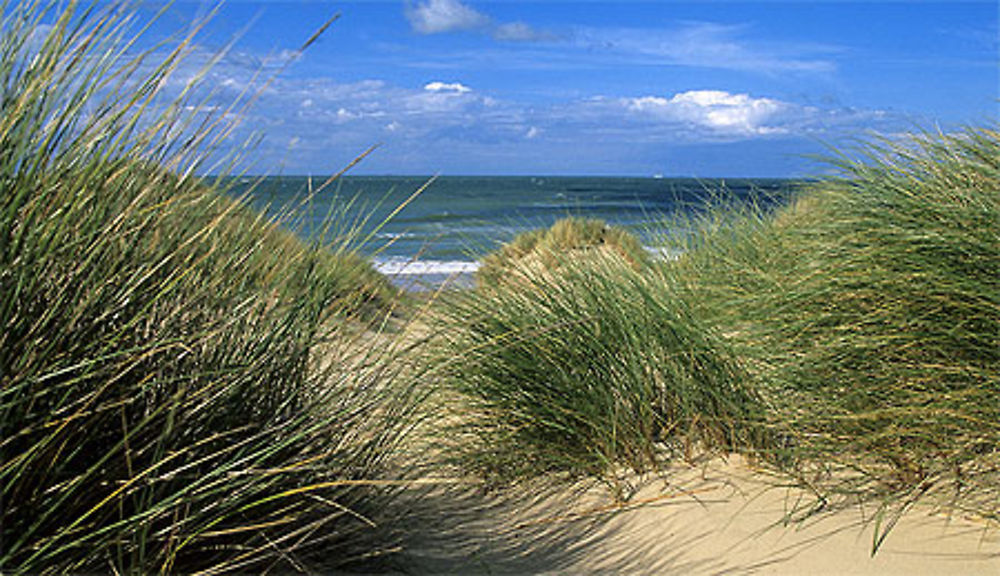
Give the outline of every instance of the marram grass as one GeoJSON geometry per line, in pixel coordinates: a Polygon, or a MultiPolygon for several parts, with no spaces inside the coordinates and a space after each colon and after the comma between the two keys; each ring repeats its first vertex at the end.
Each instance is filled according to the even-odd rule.
{"type": "MultiPolygon", "coordinates": [[[[446,369],[447,383],[460,394],[457,436],[464,441],[458,449],[464,463],[493,481],[506,482],[548,473],[599,477],[620,491],[625,471],[648,471],[673,458],[731,450],[751,442],[760,407],[753,392],[744,386],[743,370],[720,336],[701,323],[652,269],[636,270],[633,260],[613,249],[582,254],[569,250],[547,256],[555,261],[543,267],[523,259],[505,262],[506,281],[482,283],[476,290],[456,295],[445,308],[443,357],[454,359],[446,369]]],[[[558,223],[541,237],[585,222],[571,220],[558,223]]],[[[639,246],[631,236],[621,244],[639,246]]],[[[626,233],[616,229],[612,234],[622,238],[626,233]]]]}
{"type": "Polygon", "coordinates": [[[190,37],[168,52],[133,53],[126,32],[133,24],[128,10],[3,2],[0,9],[0,571],[13,573],[255,571],[327,568],[379,556],[392,545],[382,538],[388,498],[404,483],[391,466],[412,425],[418,376],[425,390],[442,385],[450,408],[447,448],[467,467],[498,483],[546,474],[598,477],[625,496],[628,473],[654,471],[672,459],[742,451],[797,478],[827,504],[874,500],[892,512],[920,499],[998,520],[1000,484],[1000,138],[994,127],[873,145],[862,160],[841,160],[841,176],[810,184],[782,211],[710,211],[697,219],[699,233],[669,238],[683,254],[675,260],[652,262],[633,237],[601,222],[572,219],[520,238],[485,261],[476,288],[433,303],[435,346],[424,350],[421,339],[386,344],[385,329],[396,305],[394,289],[351,249],[354,238],[306,244],[213,185],[191,177],[230,129],[220,116],[185,115],[197,89],[169,104],[160,91],[191,45],[190,37]]]}
{"type": "Polygon", "coordinates": [[[130,13],[118,7],[81,9],[26,2],[0,5],[0,493],[0,571],[8,573],[126,572],[130,573],[284,569],[305,569],[318,551],[326,567],[382,551],[375,527],[393,482],[386,482],[386,463],[406,425],[411,404],[382,349],[360,350],[349,368],[317,360],[317,354],[354,335],[361,318],[388,309],[392,289],[355,255],[301,242],[241,204],[191,176],[222,124],[220,119],[191,121],[180,104],[162,106],[158,93],[192,39],[188,38],[157,62],[128,50],[130,13]]]}
{"type": "Polygon", "coordinates": [[[593,256],[599,257],[610,251],[637,269],[649,264],[649,258],[637,238],[624,229],[610,226],[602,220],[576,217],[569,217],[558,221],[549,228],[529,231],[519,235],[510,242],[484,257],[477,272],[477,280],[480,285],[496,284],[522,277],[525,269],[556,269],[561,262],[567,259],[567,253],[571,252],[576,260],[593,256]]]}
{"type": "Polygon", "coordinates": [[[511,480],[553,472],[617,481],[621,470],[653,470],[672,455],[741,450],[797,478],[816,493],[822,506],[876,500],[887,514],[880,536],[895,514],[920,500],[998,520],[1000,491],[1000,138],[995,128],[972,128],[952,134],[916,135],[900,141],[875,143],[836,163],[840,175],[806,184],[785,207],[774,211],[752,206],[709,209],[682,226],[696,233],[663,237],[679,258],[635,266],[625,250],[595,250],[609,235],[605,226],[570,220],[520,238],[485,259],[477,289],[454,298],[444,312],[446,383],[457,393],[464,462],[490,479],[511,480]]]}
{"type": "Polygon", "coordinates": [[[1000,174],[1000,134],[992,127],[941,135],[917,135],[902,141],[876,143],[864,149],[859,159],[839,161],[840,176],[810,185],[795,202],[772,218],[752,213],[720,223],[686,247],[686,255],[669,267],[690,290],[687,297],[703,319],[721,329],[740,357],[753,367],[754,388],[770,401],[772,422],[790,442],[785,446],[798,474],[826,500],[848,502],[861,498],[877,500],[898,511],[919,498],[996,519],[1000,508],[1000,174]]]}

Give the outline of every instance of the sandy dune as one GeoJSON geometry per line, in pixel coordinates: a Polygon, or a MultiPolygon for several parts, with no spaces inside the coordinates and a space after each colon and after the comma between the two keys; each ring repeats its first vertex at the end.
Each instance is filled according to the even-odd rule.
{"type": "Polygon", "coordinates": [[[772,487],[746,465],[732,459],[698,468],[677,467],[665,479],[648,480],[625,507],[615,506],[600,488],[545,491],[541,486],[517,492],[539,494],[531,500],[492,495],[450,484],[430,489],[417,498],[408,532],[420,535],[407,543],[399,569],[410,574],[618,574],[979,574],[1000,575],[1000,527],[960,518],[948,518],[917,506],[900,520],[875,556],[871,556],[875,509],[859,507],[818,515],[800,523],[783,524],[782,518],[806,497],[800,490],[772,487]]]}

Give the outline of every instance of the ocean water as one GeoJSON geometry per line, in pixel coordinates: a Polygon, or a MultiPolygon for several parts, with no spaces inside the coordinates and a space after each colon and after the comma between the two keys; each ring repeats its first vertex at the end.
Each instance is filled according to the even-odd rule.
{"type": "Polygon", "coordinates": [[[295,206],[297,217],[285,223],[304,236],[318,234],[331,213],[340,230],[355,229],[355,241],[362,251],[372,257],[377,267],[400,285],[427,288],[448,279],[468,280],[479,258],[525,230],[546,227],[566,216],[597,218],[631,230],[655,251],[655,237],[665,233],[671,216],[679,212],[694,213],[714,201],[756,202],[768,206],[784,201],[795,185],[795,181],[778,179],[746,179],[706,180],[663,178],[525,177],[446,177],[346,176],[310,197],[308,190],[317,190],[324,179],[286,176],[239,180],[234,186],[234,194],[248,194],[254,204],[277,215],[283,207],[295,206]]]}

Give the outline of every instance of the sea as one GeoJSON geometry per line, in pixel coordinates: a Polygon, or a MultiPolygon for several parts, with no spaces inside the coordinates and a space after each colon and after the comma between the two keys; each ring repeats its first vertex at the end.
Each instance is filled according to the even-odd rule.
{"type": "Polygon", "coordinates": [[[303,237],[330,243],[347,243],[371,258],[376,267],[398,285],[416,291],[434,288],[446,282],[460,286],[469,284],[479,259],[524,231],[551,226],[557,220],[571,216],[599,219],[634,232],[650,251],[659,251],[658,238],[685,231],[676,229],[679,215],[693,215],[712,204],[753,202],[766,208],[784,203],[800,182],[786,179],[706,179],[643,177],[560,177],[538,176],[508,177],[463,176],[343,176],[332,181],[323,177],[272,176],[259,178],[241,178],[233,182],[232,192],[271,214],[303,237]]]}

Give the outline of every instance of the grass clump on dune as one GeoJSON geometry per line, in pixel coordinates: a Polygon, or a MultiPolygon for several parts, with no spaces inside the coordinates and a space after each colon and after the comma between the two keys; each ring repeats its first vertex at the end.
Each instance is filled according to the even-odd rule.
{"type": "Polygon", "coordinates": [[[701,316],[727,333],[738,354],[752,364],[756,386],[774,404],[773,423],[792,439],[792,454],[805,478],[825,497],[844,494],[904,505],[933,493],[949,506],[997,518],[1000,481],[1000,179],[1000,137],[995,129],[985,128],[871,146],[862,160],[840,162],[841,175],[815,184],[773,220],[749,216],[695,241],[675,268],[691,289],[688,297],[701,316]]]}
{"type": "Polygon", "coordinates": [[[349,336],[361,315],[385,309],[392,290],[355,255],[301,242],[240,203],[192,176],[216,136],[227,131],[220,117],[184,116],[186,100],[163,106],[158,95],[192,40],[187,38],[158,62],[128,49],[131,15],[117,6],[80,10],[29,3],[0,5],[0,368],[0,571],[36,573],[111,571],[125,573],[283,569],[303,569],[318,550],[326,566],[380,551],[378,541],[366,537],[384,506],[382,482],[387,462],[407,423],[409,391],[390,387],[392,366],[373,349],[351,369],[318,361],[317,353],[349,336]]]}
{"type": "MultiPolygon", "coordinates": [[[[703,451],[727,450],[750,441],[750,422],[760,415],[755,395],[742,386],[742,368],[718,335],[697,320],[659,277],[637,269],[615,250],[581,257],[572,250],[550,256],[558,260],[558,266],[543,268],[511,262],[509,273],[521,280],[486,286],[457,296],[445,309],[447,343],[444,348],[450,387],[459,393],[464,412],[459,414],[464,463],[494,481],[511,481],[551,472],[596,476],[620,489],[621,470],[648,471],[671,457],[695,455],[703,451]]],[[[573,220],[556,224],[549,233],[581,224],[573,220]]],[[[623,244],[639,244],[632,237],[623,244]]]]}
{"type": "Polygon", "coordinates": [[[535,268],[539,270],[556,268],[567,259],[567,254],[572,251],[576,260],[596,254],[600,257],[603,253],[612,252],[636,269],[646,266],[649,262],[649,258],[637,238],[624,229],[609,226],[603,220],[572,217],[557,221],[550,228],[530,231],[521,234],[499,249],[483,258],[476,277],[480,284],[497,284],[512,276],[519,277],[526,268],[535,268]]]}

